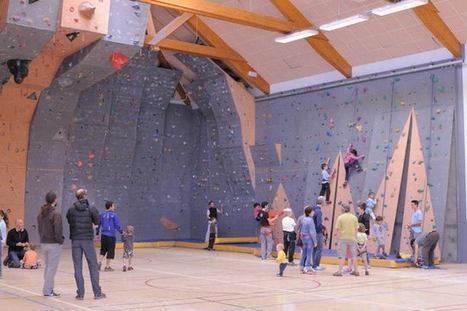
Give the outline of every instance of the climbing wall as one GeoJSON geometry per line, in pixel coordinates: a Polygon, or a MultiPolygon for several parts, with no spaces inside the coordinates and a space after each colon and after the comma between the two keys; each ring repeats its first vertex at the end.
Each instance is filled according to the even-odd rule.
{"type": "MultiPolygon", "coordinates": [[[[444,228],[447,197],[453,128],[453,116],[456,104],[456,68],[444,68],[365,82],[296,95],[257,101],[256,144],[252,149],[256,167],[256,196],[259,200],[272,198],[279,182],[284,185],[291,205],[296,213],[307,204],[313,204],[320,191],[320,165],[328,158],[334,159],[339,151],[344,152],[350,142],[359,153],[366,156],[362,162],[363,172],[353,172],[350,178],[349,185],[355,205],[366,200],[369,190],[377,192],[379,201],[376,214],[396,212],[398,203],[397,183],[381,188],[383,183],[390,184],[402,168],[403,163],[393,163],[393,154],[397,159],[404,148],[402,133],[408,133],[404,128],[411,110],[414,109],[416,115],[429,188],[431,192],[434,218],[442,237],[444,228]],[[275,151],[275,147],[279,143],[282,147],[280,164],[275,151]]],[[[398,222],[397,227],[400,233],[402,224],[398,222]]]]}
{"type": "Polygon", "coordinates": [[[276,194],[270,205],[271,207],[269,214],[271,218],[277,216],[279,217],[273,222],[272,227],[273,237],[275,245],[279,243],[283,243],[283,239],[282,220],[284,216],[283,210],[286,208],[290,208],[289,200],[282,184],[279,184],[279,186],[277,189],[276,194]]]}

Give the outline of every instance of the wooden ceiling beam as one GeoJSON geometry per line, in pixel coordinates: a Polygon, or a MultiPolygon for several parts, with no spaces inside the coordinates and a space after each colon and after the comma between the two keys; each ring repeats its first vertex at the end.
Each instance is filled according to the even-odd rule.
{"type": "MultiPolygon", "coordinates": [[[[324,59],[347,78],[352,77],[352,67],[345,59],[331,44],[326,36],[321,32],[316,36],[310,37],[305,39],[312,48],[324,59]]],[[[271,0],[278,10],[286,17],[295,24],[302,29],[313,27],[313,25],[295,6],[290,0],[271,0]]]]}
{"type": "MultiPolygon", "coordinates": [[[[166,25],[162,28],[149,40],[148,44],[151,45],[158,45],[159,42],[169,36],[185,23],[185,22],[193,16],[193,14],[189,13],[184,13],[174,18],[170,23],[166,25]]],[[[146,39],[145,42],[147,41],[146,39]]]]}
{"type": "Polygon", "coordinates": [[[231,60],[227,59],[223,61],[243,79],[252,86],[257,88],[265,94],[269,94],[270,90],[270,85],[263,77],[252,68],[244,58],[233,49],[221,38],[206,24],[196,16],[190,18],[187,22],[203,39],[205,43],[217,48],[228,49],[234,54],[240,57],[242,61],[231,60]]]}
{"type": "Polygon", "coordinates": [[[243,61],[243,60],[237,53],[233,53],[231,49],[228,49],[220,47],[213,47],[191,43],[170,39],[162,39],[157,45],[160,49],[164,49],[190,54],[207,57],[209,58],[222,60],[243,61]]]}
{"type": "Polygon", "coordinates": [[[439,14],[439,12],[435,5],[430,1],[427,5],[420,6],[413,9],[414,12],[417,16],[422,22],[425,26],[436,38],[443,46],[449,50],[451,54],[457,58],[462,57],[462,46],[460,42],[456,37],[454,33],[450,30],[449,26],[445,23],[439,14]]]}
{"type": "Polygon", "coordinates": [[[234,23],[263,29],[271,31],[275,31],[283,33],[289,33],[298,29],[296,24],[290,21],[286,21],[273,17],[259,14],[236,8],[230,7],[204,0],[139,0],[140,2],[184,12],[200,15],[234,23]]]}

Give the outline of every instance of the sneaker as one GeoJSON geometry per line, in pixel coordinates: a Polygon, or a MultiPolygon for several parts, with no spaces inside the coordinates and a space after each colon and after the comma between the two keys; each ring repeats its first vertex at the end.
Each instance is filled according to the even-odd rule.
{"type": "Polygon", "coordinates": [[[101,270],[102,263],[100,261],[98,264],[98,271],[102,271],[101,270]]]}
{"type": "Polygon", "coordinates": [[[44,294],[45,297],[60,297],[60,294],[53,291],[49,294],[44,294]]]}
{"type": "Polygon", "coordinates": [[[126,272],[127,271],[127,267],[125,266],[123,266],[123,272],[126,272]]]}
{"type": "Polygon", "coordinates": [[[288,265],[291,266],[295,266],[297,265],[293,262],[289,262],[288,265]]]}
{"type": "Polygon", "coordinates": [[[360,275],[359,272],[354,271],[350,273],[351,275],[355,276],[359,276],[360,275]]]}
{"type": "Polygon", "coordinates": [[[275,275],[278,277],[283,277],[283,275],[279,273],[275,275]]]}
{"type": "Polygon", "coordinates": [[[344,275],[340,272],[336,272],[332,275],[337,277],[341,277],[344,275]]]}
{"type": "Polygon", "coordinates": [[[128,271],[131,271],[135,269],[131,266],[129,266],[128,269],[128,271]]]}
{"type": "Polygon", "coordinates": [[[104,271],[109,272],[114,271],[114,269],[110,267],[106,267],[105,266],[104,271]]]}
{"type": "Polygon", "coordinates": [[[78,295],[76,295],[75,298],[77,300],[81,300],[79,301],[84,300],[84,297],[79,295],[78,295]]]}
{"type": "Polygon", "coordinates": [[[365,271],[365,275],[368,276],[369,275],[369,271],[365,271]]]}
{"type": "Polygon", "coordinates": [[[103,293],[100,294],[94,297],[95,300],[98,300],[106,298],[106,295],[103,293]]]}
{"type": "Polygon", "coordinates": [[[319,271],[323,271],[327,268],[320,266],[318,266],[314,268],[314,270],[319,271]]]}

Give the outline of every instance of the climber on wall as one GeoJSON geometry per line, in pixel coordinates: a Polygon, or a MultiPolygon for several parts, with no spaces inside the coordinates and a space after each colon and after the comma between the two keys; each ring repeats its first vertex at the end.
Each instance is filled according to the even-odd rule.
{"type": "Polygon", "coordinates": [[[346,175],[345,176],[345,180],[343,186],[346,187],[352,171],[354,169],[358,172],[362,171],[359,161],[364,159],[366,157],[363,155],[358,155],[358,153],[356,149],[354,149],[352,144],[351,143],[348,147],[346,152],[344,156],[344,163],[346,175]]]}

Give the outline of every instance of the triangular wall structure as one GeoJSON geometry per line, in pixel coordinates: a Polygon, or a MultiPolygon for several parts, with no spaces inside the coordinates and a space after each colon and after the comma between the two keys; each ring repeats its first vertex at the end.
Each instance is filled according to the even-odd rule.
{"type": "MultiPolygon", "coordinates": [[[[428,232],[432,231],[434,225],[436,224],[433,211],[430,191],[426,167],[423,154],[423,149],[419,133],[415,113],[412,109],[411,116],[412,121],[410,145],[409,162],[407,174],[407,181],[405,201],[405,205],[400,243],[400,252],[409,254],[411,253],[410,240],[410,233],[406,226],[411,223],[411,216],[413,212],[411,208],[411,200],[419,200],[419,206],[423,212],[423,232],[428,232]]],[[[440,257],[439,246],[435,254],[440,257]]]]}
{"type": "Polygon", "coordinates": [[[282,213],[285,208],[290,208],[290,203],[284,187],[280,182],[276,194],[271,204],[270,217],[274,217],[276,215],[281,215],[277,219],[272,226],[273,232],[274,244],[283,243],[283,239],[282,220],[283,216],[282,213]]]}
{"type": "MultiPolygon", "coordinates": [[[[402,131],[397,145],[395,145],[393,154],[388,164],[385,176],[381,182],[376,194],[377,202],[375,210],[375,215],[380,215],[384,217],[384,221],[388,226],[385,242],[386,250],[390,250],[393,236],[399,198],[403,174],[404,163],[406,155],[408,139],[410,131],[411,116],[410,114],[402,131]]],[[[370,248],[369,251],[374,253],[375,249],[370,248]]]]}
{"type": "MultiPolygon", "coordinates": [[[[330,174],[334,177],[330,179],[331,199],[331,204],[325,205],[324,210],[327,211],[332,206],[332,215],[330,218],[332,222],[331,224],[325,222],[324,225],[326,226],[328,233],[328,240],[326,246],[332,249],[337,249],[337,230],[335,230],[335,226],[337,218],[342,214],[342,207],[345,205],[350,205],[353,211],[355,211],[352,200],[352,196],[350,188],[350,184],[344,187],[345,175],[345,170],[343,158],[340,151],[330,174]]],[[[327,216],[323,210],[323,220],[327,216]]]]}

